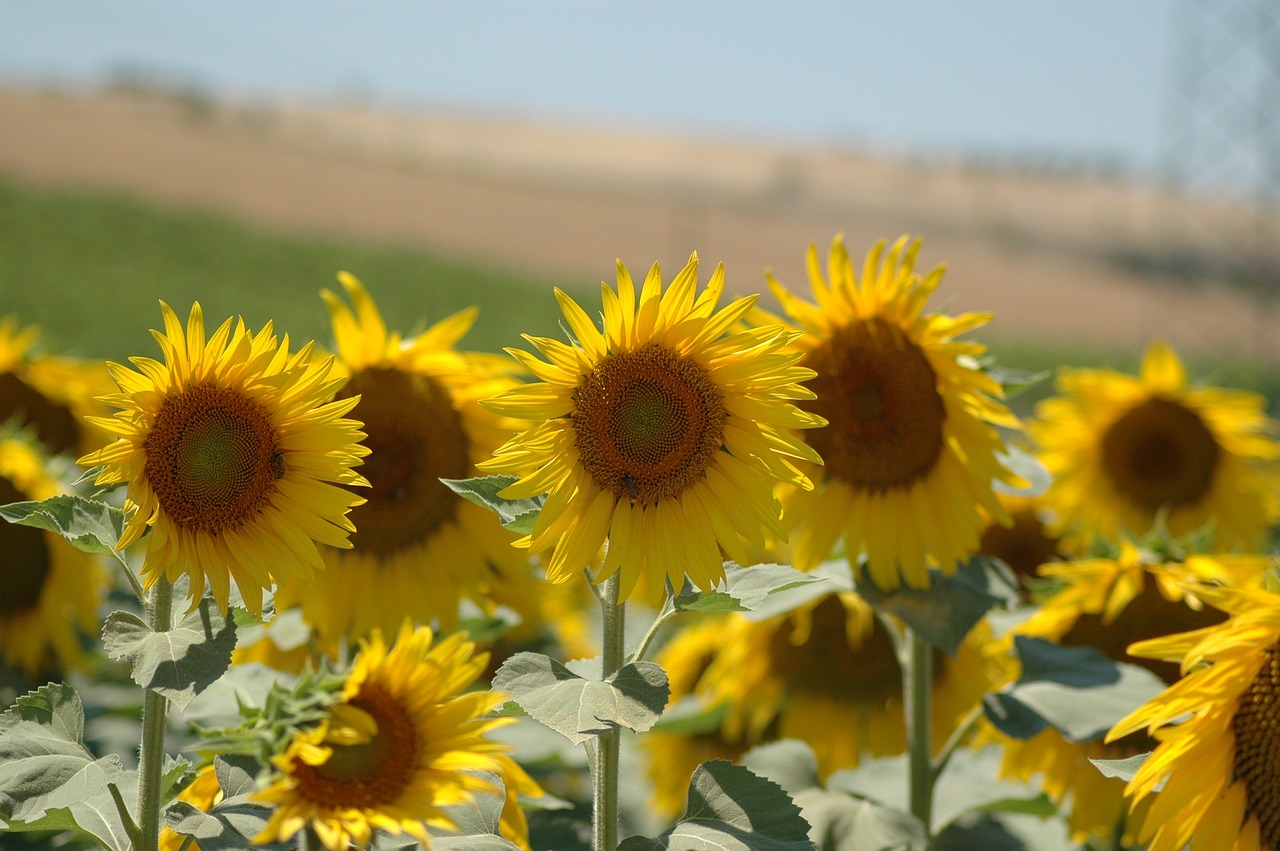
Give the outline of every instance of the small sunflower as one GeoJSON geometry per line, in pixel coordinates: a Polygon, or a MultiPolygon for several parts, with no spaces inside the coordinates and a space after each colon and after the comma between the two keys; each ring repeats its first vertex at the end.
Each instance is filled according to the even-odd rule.
{"type": "MultiPolygon", "coordinates": [[[[784,524],[790,533],[798,569],[811,570],[825,559],[842,536],[851,560],[862,554],[874,584],[886,590],[899,586],[927,587],[930,566],[948,573],[975,552],[988,515],[1008,522],[992,486],[996,480],[1012,484],[1020,480],[998,460],[1005,446],[994,426],[1019,429],[1019,422],[997,398],[1004,394],[1000,385],[971,362],[986,346],[954,338],[989,322],[990,314],[970,313],[954,317],[922,311],[944,274],[939,266],[922,278],[913,271],[920,243],[901,238],[885,254],[883,241],[868,253],[860,282],[839,234],[834,238],[825,279],[813,245],[806,258],[816,305],[799,299],[768,274],[770,289],[803,333],[794,345],[818,376],[807,384],[818,397],[801,407],[828,420],[828,427],[808,433],[806,441],[825,461],[824,469],[801,467],[818,485],[811,491],[785,486],[780,488],[784,524]]],[[[782,321],[761,310],[753,319],[758,325],[782,321]]]]}
{"type": "Polygon", "coordinates": [[[1276,769],[1280,746],[1280,598],[1259,589],[1222,587],[1197,592],[1205,601],[1231,615],[1224,623],[1194,631],[1143,641],[1129,648],[1133,654],[1179,663],[1184,677],[1116,725],[1108,735],[1109,742],[1145,731],[1159,743],[1125,789],[1134,806],[1150,805],[1138,840],[1150,843],[1148,851],[1179,851],[1184,848],[1271,851],[1280,847],[1280,772],[1276,769]]]}
{"type": "Polygon", "coordinates": [[[478,316],[474,307],[448,317],[412,339],[389,332],[373,299],[357,278],[343,272],[339,276],[354,310],[329,290],[322,293],[331,315],[339,363],[347,377],[336,398],[359,399],[350,415],[362,423],[370,453],[361,470],[370,486],[359,491],[367,499],[349,515],[357,530],[351,537],[352,549],[323,549],[327,568],[310,588],[282,589],[277,606],[300,605],[323,647],[333,645],[340,637],[362,637],[375,627],[389,633],[407,617],[417,622],[455,625],[461,597],[486,602],[493,587],[519,580],[529,569],[528,555],[510,545],[517,536],[505,531],[494,514],[459,497],[438,480],[478,476],[474,462],[487,458],[516,428],[480,406],[476,401],[516,385],[508,358],[458,351],[454,347],[478,316]]]}
{"type": "MultiPolygon", "coordinates": [[[[738,760],[751,746],[744,741],[727,739],[722,727],[709,731],[689,734],[656,730],[648,733],[639,741],[647,756],[647,765],[655,809],[672,820],[681,814],[687,802],[688,787],[693,771],[704,762],[715,759],[738,760]]],[[[712,618],[683,629],[662,648],[655,660],[667,673],[670,690],[669,707],[697,693],[699,682],[723,646],[726,638],[724,618],[712,618]]]]}
{"type": "Polygon", "coordinates": [[[80,454],[100,447],[110,440],[109,435],[85,421],[86,417],[105,414],[108,410],[94,398],[109,393],[113,389],[109,373],[102,362],[43,354],[36,351],[40,338],[39,329],[31,325],[21,329],[15,316],[0,318],[0,423],[15,419],[21,425],[32,430],[50,455],[68,452],[80,454]]]}
{"type": "MultiPolygon", "coordinates": [[[[297,733],[283,754],[272,761],[280,776],[253,798],[276,808],[255,842],[282,842],[309,826],[330,851],[369,845],[376,828],[398,835],[406,833],[431,848],[428,826],[449,830],[457,828],[442,808],[471,802],[476,794],[494,791],[476,772],[491,772],[504,778],[509,800],[519,791],[535,794],[540,790],[505,752],[507,747],[485,737],[510,719],[484,717],[503,702],[502,694],[489,691],[460,692],[473,684],[486,666],[487,653],[475,653],[475,645],[459,632],[432,646],[434,633],[427,627],[414,628],[406,621],[390,649],[378,629],[365,642],[344,684],[340,700],[316,727],[297,733]]],[[[523,824],[523,815],[504,819],[507,824],[523,824]]]]}
{"type": "MultiPolygon", "coordinates": [[[[1203,590],[1217,584],[1260,587],[1271,559],[1263,556],[1190,556],[1181,562],[1150,561],[1133,545],[1126,543],[1117,559],[1097,559],[1043,566],[1042,575],[1064,582],[1062,589],[1044,601],[1041,608],[1013,632],[1069,645],[1094,647],[1116,661],[1143,666],[1169,684],[1178,678],[1177,664],[1135,656],[1128,649],[1133,643],[1179,630],[1199,629],[1221,622],[1226,615],[1203,605],[1203,590]]],[[[1072,798],[1067,822],[1074,837],[1081,840],[1088,836],[1110,835],[1124,816],[1122,781],[1101,775],[1089,759],[1122,759],[1148,750],[1150,741],[1142,736],[1113,741],[1071,742],[1050,728],[1028,740],[1012,740],[997,734],[979,737],[981,742],[999,741],[1004,748],[1001,774],[1026,782],[1042,774],[1044,791],[1057,802],[1072,798]]],[[[1139,825],[1131,818],[1126,828],[1131,835],[1139,825]]]]}
{"type": "Polygon", "coordinates": [[[718,266],[705,290],[696,296],[698,264],[696,254],[664,293],[659,266],[653,265],[638,296],[626,266],[618,262],[616,293],[602,282],[604,329],[599,331],[583,309],[559,289],[555,292],[577,342],[573,345],[526,336],[548,362],[520,350],[507,350],[542,382],[511,390],[483,403],[495,412],[537,423],[502,446],[480,469],[523,477],[500,494],[513,499],[549,493],[532,534],[521,541],[534,553],[551,552],[545,568],[550,581],[563,581],[587,566],[608,538],[609,548],[595,579],[599,582],[621,571],[621,598],[626,599],[644,574],[643,595],[657,606],[668,584],[680,589],[685,576],[706,591],[723,577],[723,553],[744,564],[749,550],[762,547],[764,529],[782,535],[770,483],[781,478],[802,489],[811,485],[789,458],[821,464],[819,456],[788,431],[822,425],[821,417],[801,411],[790,401],[813,396],[799,384],[814,373],[795,365],[801,354],[781,351],[795,335],[777,327],[731,332],[757,299],[748,295],[716,311],[724,286],[723,266],[718,266]]]}
{"type": "MultiPolygon", "coordinates": [[[[0,658],[32,675],[46,669],[77,665],[83,657],[80,635],[97,633],[98,627],[97,607],[106,589],[106,573],[95,557],[75,549],[58,534],[0,520],[0,584],[5,590],[0,596],[0,658]]],[[[15,437],[0,438],[0,505],[31,500],[42,500],[65,492],[51,476],[38,449],[15,437]]]]}
{"type": "MultiPolygon", "coordinates": [[[[727,740],[757,744],[769,738],[796,738],[811,744],[823,776],[836,769],[856,767],[864,755],[875,757],[904,753],[907,743],[903,718],[902,673],[892,636],[865,600],[855,593],[843,592],[821,598],[785,616],[756,623],[734,617],[722,631],[721,649],[697,686],[712,705],[728,705],[723,734],[727,740]]],[[[973,629],[953,659],[935,651],[932,705],[932,741],[940,748],[964,715],[970,712],[993,682],[983,645],[990,640],[990,629],[983,622],[973,629]]]]}
{"type": "Polygon", "coordinates": [[[1190,385],[1181,361],[1169,346],[1157,341],[1147,349],[1138,378],[1108,369],[1061,369],[1055,386],[1061,395],[1040,402],[1029,430],[1054,481],[1044,499],[1058,515],[1059,530],[1086,546],[1094,539],[1115,540],[1120,534],[1145,535],[1164,511],[1167,531],[1177,538],[1212,523],[1222,549],[1251,549],[1280,514],[1273,463],[1280,458],[1280,445],[1274,437],[1278,425],[1265,415],[1265,399],[1256,393],[1190,385]]]}
{"type": "Polygon", "coordinates": [[[347,548],[353,527],[346,512],[364,500],[342,486],[365,483],[352,469],[368,451],[360,445],[359,423],[342,417],[358,402],[355,398],[329,402],[341,380],[330,377],[332,358],[316,358],[311,344],[290,356],[287,336],[279,346],[269,324],[257,335],[228,319],[207,340],[201,307],[193,304],[186,328],[167,304],[161,302],[166,333],[152,332],[166,359],[132,358],[138,373],[116,363],[109,368],[121,391],[104,399],[121,410],[112,418],[92,418],[118,437],[113,444],[80,458],[81,465],[104,465],[96,484],[127,483],[127,522],[118,547],[124,549],[150,530],[141,576],[148,588],[163,574],[172,582],[185,573],[190,577],[192,606],[201,598],[206,578],[219,607],[226,609],[233,579],[247,607],[256,614],[261,611],[262,591],[278,580],[307,580],[324,565],[314,542],[347,548]]]}

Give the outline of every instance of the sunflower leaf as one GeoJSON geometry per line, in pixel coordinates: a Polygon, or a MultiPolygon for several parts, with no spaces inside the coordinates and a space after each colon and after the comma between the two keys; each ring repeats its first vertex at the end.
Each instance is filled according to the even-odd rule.
{"type": "Polygon", "coordinates": [[[198,694],[215,681],[228,669],[236,640],[236,624],[221,612],[212,598],[206,597],[168,632],[157,632],[134,614],[120,611],[111,613],[104,623],[102,635],[107,654],[111,659],[129,661],[133,681],[144,688],[156,691],[171,701],[181,711],[198,694]]]}
{"type": "Polygon", "coordinates": [[[59,534],[79,550],[89,553],[110,555],[122,561],[122,557],[115,549],[122,533],[124,518],[122,509],[102,501],[74,495],[59,495],[40,501],[26,501],[0,506],[0,515],[12,523],[34,527],[59,534]]]}
{"type": "Polygon", "coordinates": [[[1005,734],[1017,739],[1029,739],[1048,727],[1056,729],[1068,740],[1082,742],[1099,739],[1121,719],[1164,688],[1163,681],[1144,668],[1114,661],[1097,649],[1085,646],[1067,647],[1043,639],[1020,636],[1014,636],[1015,648],[1022,664],[1022,673],[1017,682],[983,697],[983,708],[986,718],[1005,734]]]}
{"type": "Polygon", "coordinates": [[[724,566],[725,576],[724,588],[711,591],[688,590],[675,597],[674,604],[677,611],[696,612],[718,612],[727,611],[746,612],[758,610],[772,594],[825,581],[824,577],[798,571],[788,565],[762,564],[744,568],[732,562],[726,562],[724,566]]]}
{"type": "Polygon", "coordinates": [[[619,845],[619,851],[700,851],[705,848],[720,851],[812,851],[815,847],[809,838],[809,825],[801,815],[801,809],[779,785],[727,760],[715,760],[701,764],[694,772],[690,782],[686,812],[676,824],[657,838],[631,836],[619,845]]]}
{"type": "MultiPolygon", "coordinates": [[[[112,851],[133,851],[134,845],[128,829],[124,825],[108,784],[92,796],[63,808],[51,809],[40,819],[25,821],[12,820],[3,830],[10,832],[69,830],[92,836],[103,847],[112,851]]],[[[121,793],[123,798],[130,798],[137,785],[137,771],[121,771],[112,782],[121,793]]]]}
{"type": "Polygon", "coordinates": [[[819,840],[822,851],[881,851],[888,848],[897,851],[924,851],[930,846],[920,821],[908,813],[886,807],[874,801],[835,791],[814,788],[796,794],[795,801],[801,808],[802,816],[811,826],[810,836],[819,840]]]}
{"type": "Polygon", "coordinates": [[[1030,389],[1051,376],[1052,370],[1035,371],[1021,370],[1003,366],[995,363],[983,364],[983,371],[1002,386],[1006,398],[1011,399],[1030,389]]]}
{"type": "Polygon", "coordinates": [[[930,572],[930,586],[926,589],[915,589],[904,586],[885,592],[869,580],[860,583],[857,590],[872,607],[897,617],[930,642],[953,657],[973,627],[994,607],[1016,601],[1017,584],[1004,564],[986,556],[976,555],[949,576],[935,570],[930,572]]]}
{"type": "Polygon", "coordinates": [[[1022,479],[1026,484],[1021,486],[1008,484],[997,479],[992,481],[992,486],[995,491],[1008,495],[1030,497],[1040,496],[1047,490],[1052,481],[1052,475],[1038,458],[1014,445],[1006,445],[1005,450],[996,456],[999,463],[1022,479]]]}
{"type": "Polygon", "coordinates": [[[441,482],[463,498],[495,513],[504,527],[518,534],[530,534],[545,501],[545,495],[515,500],[506,499],[498,495],[500,491],[519,480],[506,474],[463,479],[440,479],[441,482]]]}
{"type": "Polygon", "coordinates": [[[585,679],[551,658],[541,654],[523,652],[510,657],[499,669],[492,681],[493,689],[505,692],[534,719],[567,738],[576,745],[611,729],[625,728],[638,732],[648,730],[659,718],[669,696],[669,688],[665,672],[656,663],[640,662],[627,664],[605,681],[585,679]]]}
{"type": "Polygon", "coordinates": [[[51,683],[19,698],[13,707],[0,716],[0,817],[9,822],[75,821],[73,814],[51,816],[52,811],[64,810],[92,798],[107,789],[107,785],[121,776],[124,770],[117,756],[95,757],[83,744],[84,711],[78,695],[68,685],[51,683]]]}
{"type": "MultiPolygon", "coordinates": [[[[175,833],[194,837],[202,851],[240,851],[251,846],[250,842],[267,824],[271,811],[265,806],[251,802],[244,796],[225,799],[207,813],[185,801],[176,801],[165,810],[165,822],[175,833]]],[[[289,846],[282,844],[253,844],[253,848],[282,849],[289,846]]]]}

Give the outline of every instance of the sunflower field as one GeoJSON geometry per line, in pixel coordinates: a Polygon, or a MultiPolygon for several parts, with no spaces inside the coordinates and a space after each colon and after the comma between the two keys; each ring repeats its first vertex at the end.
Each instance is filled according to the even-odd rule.
{"type": "Polygon", "coordinates": [[[528,325],[498,353],[469,347],[475,307],[425,318],[379,307],[377,279],[342,271],[314,303],[329,324],[313,341],[276,324],[160,300],[150,331],[121,363],[53,352],[19,315],[0,320],[0,697],[0,846],[182,851],[263,848],[477,851],[838,851],[978,849],[1280,850],[1280,430],[1262,394],[1203,383],[1162,340],[1151,340],[1137,370],[1067,366],[1036,373],[997,363],[981,341],[990,313],[947,314],[943,267],[920,268],[918,238],[847,247],[841,235],[806,253],[807,282],[762,277],[759,295],[693,255],[681,270],[616,268],[591,298],[557,289],[541,294],[563,331],[528,325]]]}

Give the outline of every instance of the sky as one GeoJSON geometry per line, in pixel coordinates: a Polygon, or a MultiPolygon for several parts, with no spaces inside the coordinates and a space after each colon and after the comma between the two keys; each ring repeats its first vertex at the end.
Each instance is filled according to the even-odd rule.
{"type": "Polygon", "coordinates": [[[1169,67],[1171,0],[1076,0],[1053,3],[1022,0],[925,0],[895,4],[831,0],[651,0],[625,3],[608,0],[370,0],[360,3],[331,0],[123,0],[114,4],[93,0],[0,0],[0,84],[93,85],[123,68],[153,73],[218,94],[257,98],[360,99],[390,106],[518,115],[749,140],[845,145],[918,154],[982,156],[1111,164],[1131,173],[1148,173],[1158,164],[1169,67]]]}

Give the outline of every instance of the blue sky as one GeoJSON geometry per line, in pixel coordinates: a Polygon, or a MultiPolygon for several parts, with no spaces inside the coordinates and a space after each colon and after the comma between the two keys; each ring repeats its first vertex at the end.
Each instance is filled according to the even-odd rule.
{"type": "Polygon", "coordinates": [[[842,144],[920,152],[1076,158],[1116,162],[1140,174],[1158,161],[1168,62],[1169,0],[1078,0],[1050,3],[1015,0],[932,0],[907,3],[699,0],[620,3],[607,0],[456,0],[449,2],[298,0],[158,0],[30,2],[0,1],[0,82],[92,83],[114,67],[133,66],[238,95],[326,97],[357,95],[379,103],[509,113],[744,138],[842,144]]]}

